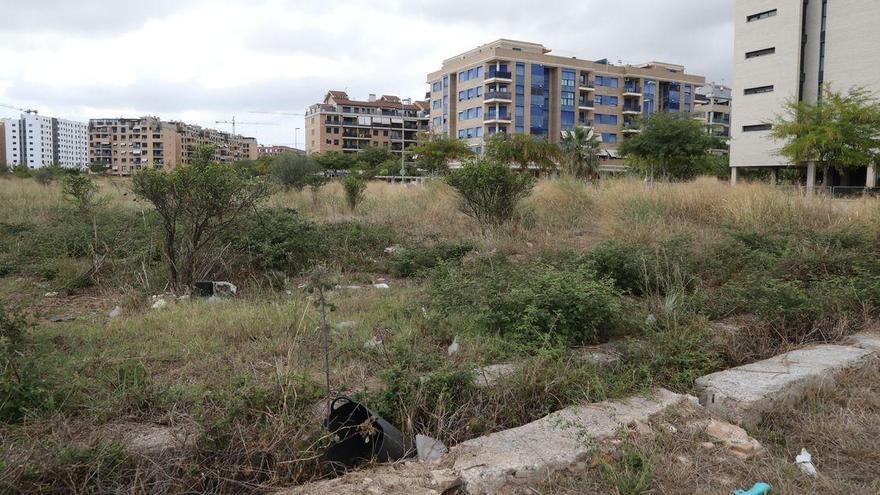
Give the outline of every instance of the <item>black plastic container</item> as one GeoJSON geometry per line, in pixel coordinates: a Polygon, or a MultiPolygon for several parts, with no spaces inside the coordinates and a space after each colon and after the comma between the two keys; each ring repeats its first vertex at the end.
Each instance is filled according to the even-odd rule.
{"type": "Polygon", "coordinates": [[[370,461],[387,462],[397,461],[405,457],[402,433],[395,427],[363,405],[347,397],[338,397],[331,402],[330,410],[325,427],[338,437],[338,441],[330,446],[325,453],[326,460],[337,468],[351,468],[370,461]]]}

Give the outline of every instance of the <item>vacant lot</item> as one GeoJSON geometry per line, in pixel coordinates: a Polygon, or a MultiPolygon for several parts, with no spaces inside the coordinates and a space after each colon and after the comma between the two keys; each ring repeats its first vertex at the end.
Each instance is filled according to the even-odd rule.
{"type": "MultiPolygon", "coordinates": [[[[1,179],[0,190],[0,296],[4,308],[0,400],[0,491],[60,493],[146,492],[150,493],[241,492],[289,486],[328,475],[318,460],[328,440],[322,430],[319,403],[325,395],[322,339],[314,296],[302,288],[315,264],[329,267],[330,380],[333,391],[357,396],[410,436],[423,432],[450,444],[527,422],[567,405],[629,395],[657,385],[687,393],[697,376],[811,342],[834,341],[873,322],[880,307],[880,204],[875,199],[844,202],[799,197],[762,185],[729,186],[710,180],[650,187],[634,180],[605,181],[597,185],[568,180],[541,180],[508,227],[485,233],[458,211],[455,193],[440,181],[406,187],[371,183],[359,209],[350,212],[337,183],[318,191],[277,193],[213,244],[213,263],[204,275],[238,284],[239,297],[216,302],[168,294],[159,221],[149,205],[135,200],[125,180],[100,182],[105,201],[93,213],[78,212],[63,200],[59,188],[20,179],[1,179]],[[473,385],[476,366],[516,363],[516,372],[488,388],[473,385]],[[617,343],[621,360],[605,368],[582,358],[584,346],[617,343]],[[714,332],[711,321],[738,322],[739,335],[714,332]],[[168,304],[152,310],[158,294],[168,304]]],[[[875,488],[865,474],[880,471],[880,459],[865,446],[876,436],[877,394],[874,377],[853,377],[843,389],[823,392],[784,414],[772,415],[754,435],[769,447],[775,459],[742,472],[698,452],[699,445],[664,443],[663,435],[631,447],[656,467],[650,485],[660,493],[699,493],[709,482],[717,493],[757,479],[783,483],[783,493],[814,490],[797,479],[790,462],[799,446],[814,447],[818,469],[829,477],[815,490],[856,493],[875,488]],[[693,460],[681,468],[664,468],[681,450],[693,460]],[[852,429],[824,429],[826,423],[852,424],[852,429]],[[690,489],[676,491],[678,478],[690,489]],[[705,473],[720,472],[710,483],[705,473]]],[[[604,492],[594,479],[552,480],[544,493],[604,492]]]]}

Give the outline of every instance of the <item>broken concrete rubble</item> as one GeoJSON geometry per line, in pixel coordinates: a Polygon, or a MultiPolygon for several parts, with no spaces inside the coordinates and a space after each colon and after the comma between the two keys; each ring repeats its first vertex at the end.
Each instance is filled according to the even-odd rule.
{"type": "Polygon", "coordinates": [[[720,442],[731,451],[734,455],[743,459],[747,459],[761,454],[764,450],[760,443],[756,440],[748,435],[746,431],[740,427],[723,421],[712,420],[707,427],[705,431],[708,436],[715,441],[720,442]]]}
{"type": "Polygon", "coordinates": [[[447,447],[440,441],[434,438],[425,435],[417,434],[415,440],[418,457],[420,461],[427,462],[433,462],[437,461],[448,452],[447,447]]]}
{"type": "Polygon", "coordinates": [[[474,377],[474,386],[481,388],[492,387],[502,380],[516,373],[516,367],[512,364],[496,364],[476,369],[474,377]]]}
{"type": "Polygon", "coordinates": [[[837,345],[819,345],[786,353],[766,360],[711,374],[697,379],[695,385],[701,403],[710,411],[717,414],[734,423],[754,426],[760,419],[761,414],[778,406],[795,402],[809,390],[833,383],[836,374],[846,369],[862,367],[872,360],[874,354],[867,350],[854,347],[837,345]]]}
{"type": "Polygon", "coordinates": [[[878,353],[880,353],[880,331],[866,331],[868,332],[863,332],[853,335],[848,339],[848,343],[856,347],[878,353]]]}
{"type": "Polygon", "coordinates": [[[685,396],[661,389],[651,398],[635,397],[620,401],[612,401],[568,408],[526,425],[464,442],[453,448],[450,455],[456,459],[452,469],[461,475],[466,491],[472,494],[495,493],[503,487],[541,478],[552,472],[566,469],[570,466],[584,460],[592,451],[592,443],[613,437],[624,426],[636,420],[644,421],[676,404],[686,401],[685,396]]]}

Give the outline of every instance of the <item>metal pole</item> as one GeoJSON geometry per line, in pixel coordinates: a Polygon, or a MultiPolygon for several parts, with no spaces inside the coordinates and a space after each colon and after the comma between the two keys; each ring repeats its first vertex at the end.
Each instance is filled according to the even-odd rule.
{"type": "Polygon", "coordinates": [[[404,184],[404,178],[406,174],[405,165],[405,137],[404,139],[405,131],[405,113],[403,101],[401,101],[401,115],[402,119],[401,136],[401,167],[400,169],[401,183],[404,184]]]}
{"type": "Polygon", "coordinates": [[[295,127],[294,140],[294,148],[297,149],[298,149],[298,132],[302,129],[298,127],[296,129],[295,127]]]}

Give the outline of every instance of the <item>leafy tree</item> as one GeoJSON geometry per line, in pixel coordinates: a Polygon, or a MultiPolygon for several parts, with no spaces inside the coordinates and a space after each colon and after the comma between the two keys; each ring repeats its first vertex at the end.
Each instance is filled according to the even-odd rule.
{"type": "Polygon", "coordinates": [[[773,137],[785,142],[778,153],[795,163],[815,162],[820,166],[827,169],[833,167],[840,171],[876,162],[880,156],[880,104],[866,89],[856,87],[845,94],[827,89],[823,92],[823,97],[817,103],[801,102],[793,100],[788,101],[784,113],[775,119],[771,133],[773,137]]]}
{"type": "Polygon", "coordinates": [[[419,138],[419,143],[411,149],[412,153],[416,156],[416,163],[419,168],[423,169],[432,174],[446,174],[449,170],[449,162],[470,157],[474,154],[464,142],[458,139],[436,135],[422,134],[419,138]]]}
{"type": "Polygon", "coordinates": [[[344,190],[347,203],[350,208],[353,212],[363,199],[364,197],[364,192],[367,186],[366,180],[354,174],[349,174],[343,178],[341,182],[344,190]]]}
{"type": "Polygon", "coordinates": [[[487,159],[497,163],[518,165],[519,169],[524,169],[533,164],[543,171],[555,170],[560,151],[557,145],[545,139],[540,139],[524,134],[517,134],[497,133],[486,141],[485,155],[487,159]]]}
{"type": "Polygon", "coordinates": [[[337,151],[330,151],[325,153],[313,155],[311,156],[312,160],[325,170],[333,171],[338,170],[349,170],[353,168],[358,164],[355,154],[348,154],[337,151]]]}
{"type": "Polygon", "coordinates": [[[356,156],[361,169],[372,171],[377,170],[383,163],[395,160],[399,163],[399,157],[395,158],[395,154],[385,147],[371,146],[364,147],[356,156]]]}
{"type": "Polygon", "coordinates": [[[65,199],[72,204],[83,213],[87,213],[93,209],[96,205],[96,201],[95,197],[98,191],[98,186],[88,175],[82,174],[74,174],[65,176],[62,181],[62,192],[65,199]]]}
{"type": "Polygon", "coordinates": [[[317,204],[318,200],[318,194],[321,188],[328,183],[330,179],[326,175],[322,173],[316,173],[306,177],[305,182],[309,189],[312,197],[313,203],[317,204]]]}
{"type": "Polygon", "coordinates": [[[319,168],[314,162],[305,155],[287,154],[282,154],[273,158],[269,169],[272,180],[282,186],[287,190],[294,189],[300,192],[307,184],[307,178],[317,172],[319,168]]]}
{"type": "Polygon", "coordinates": [[[132,188],[135,194],[151,203],[161,218],[164,232],[163,253],[168,264],[171,286],[177,290],[189,288],[197,275],[206,272],[215,258],[205,254],[220,232],[231,227],[243,213],[256,207],[269,193],[269,187],[264,181],[250,177],[241,169],[229,164],[215,164],[208,161],[211,154],[201,150],[190,164],[167,171],[151,168],[142,169],[135,173],[132,180],[132,188]]]}
{"type": "Polygon", "coordinates": [[[570,131],[563,131],[560,143],[564,173],[580,179],[592,180],[599,177],[599,165],[598,154],[602,139],[590,128],[579,126],[570,131]]]}
{"type": "Polygon", "coordinates": [[[529,195],[534,185],[534,177],[528,174],[514,172],[509,165],[487,160],[475,160],[465,164],[462,168],[451,171],[446,180],[460,195],[460,210],[478,222],[484,228],[498,227],[508,222],[513,218],[520,201],[529,195]]]}
{"type": "Polygon", "coordinates": [[[689,179],[706,170],[709,150],[719,146],[719,139],[706,133],[703,124],[686,114],[677,114],[662,112],[653,115],[642,121],[642,132],[626,139],[619,148],[620,153],[624,156],[629,166],[638,171],[649,174],[653,180],[655,175],[672,180],[689,179]]]}

